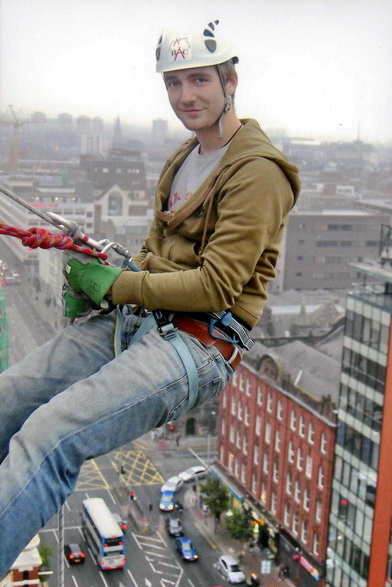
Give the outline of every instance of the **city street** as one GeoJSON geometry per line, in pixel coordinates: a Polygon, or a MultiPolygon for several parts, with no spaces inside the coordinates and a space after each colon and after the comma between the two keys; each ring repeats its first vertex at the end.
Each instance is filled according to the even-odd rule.
{"type": "MultiPolygon", "coordinates": [[[[175,459],[162,457],[157,459],[167,466],[158,470],[150,458],[163,451],[159,449],[144,453],[135,442],[122,449],[86,463],[83,468],[76,492],[68,500],[64,508],[65,543],[78,542],[85,548],[80,526],[80,512],[83,499],[90,497],[102,497],[111,509],[120,513],[128,520],[129,526],[126,532],[126,544],[127,562],[123,570],[100,572],[88,551],[84,565],[70,567],[66,564],[65,587],[95,587],[101,585],[107,586],[156,587],[174,586],[179,587],[201,587],[220,584],[225,585],[214,566],[219,554],[203,531],[203,521],[195,524],[191,509],[200,507],[192,485],[185,485],[178,493],[178,498],[184,506],[182,521],[186,536],[190,537],[199,553],[201,559],[194,563],[183,563],[174,548],[174,539],[169,537],[165,529],[164,519],[171,514],[160,513],[158,506],[161,485],[165,479],[177,472],[198,462],[188,451],[179,451],[175,459]],[[124,488],[132,488],[142,511],[149,520],[150,529],[146,533],[137,530],[128,513],[129,500],[128,493],[124,488]],[[119,466],[124,466],[126,473],[120,480],[119,466]]],[[[48,581],[49,585],[58,585],[58,516],[55,516],[41,533],[41,543],[52,548],[51,568],[53,574],[48,581]]]]}

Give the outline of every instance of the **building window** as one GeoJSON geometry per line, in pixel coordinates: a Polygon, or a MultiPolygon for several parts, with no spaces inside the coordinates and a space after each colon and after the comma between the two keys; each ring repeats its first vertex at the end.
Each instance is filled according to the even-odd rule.
{"type": "Polygon", "coordinates": [[[246,435],[244,435],[243,440],[243,454],[246,455],[248,454],[248,439],[246,435]]]}
{"type": "Polygon", "coordinates": [[[270,413],[272,413],[272,409],[273,401],[272,394],[270,393],[268,393],[267,398],[267,411],[270,413]]]}
{"type": "Polygon", "coordinates": [[[239,391],[243,392],[245,388],[244,385],[244,375],[242,371],[240,372],[239,381],[239,391]]]}
{"type": "Polygon", "coordinates": [[[302,521],[301,534],[301,540],[305,545],[307,541],[308,531],[308,525],[306,520],[304,520],[302,521]]]}
{"type": "Polygon", "coordinates": [[[302,437],[306,436],[305,435],[305,421],[303,416],[300,416],[299,421],[299,435],[302,437]]]}
{"type": "Polygon", "coordinates": [[[290,429],[294,431],[296,430],[296,413],[294,409],[292,411],[291,409],[290,420],[290,429]]]}
{"type": "Polygon", "coordinates": [[[238,428],[237,430],[236,443],[236,447],[239,448],[241,448],[241,432],[238,428]]]}
{"type": "Polygon", "coordinates": [[[281,400],[278,400],[277,405],[277,419],[281,421],[283,417],[283,405],[281,400]]]}
{"type": "Polygon", "coordinates": [[[322,512],[322,504],[321,500],[317,500],[316,503],[315,517],[317,522],[321,522],[322,512]]]}
{"type": "Polygon", "coordinates": [[[266,485],[263,481],[261,488],[260,500],[263,505],[266,505],[267,498],[267,494],[266,485]]]}
{"type": "Polygon", "coordinates": [[[236,415],[236,402],[235,398],[232,398],[231,403],[231,415],[234,416],[236,415]]]}
{"type": "Polygon", "coordinates": [[[230,434],[229,439],[231,443],[234,443],[235,437],[235,429],[233,425],[231,425],[230,428],[230,434]]]}
{"type": "Polygon", "coordinates": [[[319,538],[317,533],[314,533],[313,538],[313,553],[317,555],[319,554],[319,538]]]}
{"type": "Polygon", "coordinates": [[[273,470],[273,480],[276,484],[279,480],[279,469],[277,460],[274,461],[273,470]]]}
{"type": "Polygon", "coordinates": [[[252,386],[252,382],[250,377],[247,377],[246,380],[246,385],[245,392],[248,397],[251,396],[252,386]]]}
{"type": "Polygon", "coordinates": [[[249,426],[249,408],[247,407],[245,407],[244,420],[244,422],[245,426],[249,426]]]}
{"type": "Polygon", "coordinates": [[[308,442],[311,444],[315,443],[314,442],[314,426],[313,422],[309,422],[308,433],[308,442]]]}
{"type": "Polygon", "coordinates": [[[237,419],[240,421],[242,421],[242,411],[243,413],[242,404],[240,400],[238,403],[237,415],[237,419]]]}
{"type": "Polygon", "coordinates": [[[227,397],[226,393],[223,393],[222,405],[224,409],[225,408],[227,407],[227,397]]]}
{"type": "Polygon", "coordinates": [[[327,450],[327,438],[325,433],[322,433],[321,436],[320,445],[320,449],[321,453],[326,454],[327,450]]]}
{"type": "Polygon", "coordinates": [[[237,458],[235,458],[235,466],[234,471],[235,477],[239,478],[239,465],[240,467],[239,459],[237,458]]]}
{"type": "Polygon", "coordinates": [[[306,471],[305,473],[307,478],[312,478],[312,457],[311,455],[307,455],[306,458],[306,471]]]}
{"type": "Polygon", "coordinates": [[[292,476],[290,472],[288,472],[286,478],[286,493],[290,495],[291,495],[292,489],[292,476]]]}
{"type": "Polygon", "coordinates": [[[290,505],[288,504],[286,504],[284,508],[284,524],[287,526],[289,526],[290,520],[290,505]]]}
{"type": "Polygon", "coordinates": [[[265,440],[266,444],[270,444],[271,438],[271,424],[267,422],[265,426],[265,440]]]}
{"type": "Polygon", "coordinates": [[[246,482],[246,464],[242,464],[241,471],[241,482],[244,483],[246,482]]]}
{"type": "Polygon", "coordinates": [[[256,444],[254,447],[253,456],[253,463],[254,465],[258,465],[259,463],[259,448],[256,444]]]}
{"type": "Polygon", "coordinates": [[[288,461],[291,463],[295,462],[294,461],[294,453],[295,453],[294,449],[294,445],[292,441],[289,442],[288,451],[288,461]]]}
{"type": "Polygon", "coordinates": [[[275,450],[276,452],[280,452],[281,444],[281,433],[278,429],[275,433],[275,450]]]}
{"type": "Polygon", "coordinates": [[[277,497],[276,493],[272,492],[271,499],[271,513],[274,514],[276,513],[277,509],[277,497]]]}
{"type": "Polygon", "coordinates": [[[257,389],[257,405],[261,406],[262,404],[263,394],[263,390],[261,386],[259,385],[257,389]]]}
{"type": "Polygon", "coordinates": [[[224,437],[225,431],[225,420],[226,419],[222,418],[221,423],[221,433],[224,437]]]}
{"type": "Polygon", "coordinates": [[[298,534],[299,520],[299,516],[298,512],[295,512],[293,516],[292,525],[292,530],[293,534],[297,536],[298,534]]]}
{"type": "Polygon", "coordinates": [[[304,490],[303,501],[303,506],[305,511],[309,511],[310,501],[310,493],[309,488],[306,487],[304,490]]]}
{"type": "Polygon", "coordinates": [[[298,470],[302,470],[303,468],[303,456],[302,449],[300,448],[298,448],[297,453],[297,468],[298,470]]]}
{"type": "Polygon", "coordinates": [[[301,489],[300,482],[298,479],[295,481],[294,494],[294,498],[297,503],[301,502],[300,501],[301,489]]]}
{"type": "Polygon", "coordinates": [[[255,495],[256,495],[257,491],[257,479],[255,474],[252,474],[252,494],[255,495]]]}
{"type": "Polygon", "coordinates": [[[259,415],[256,416],[255,425],[255,434],[258,436],[260,436],[261,428],[261,416],[259,415]]]}
{"type": "Polygon", "coordinates": [[[269,454],[266,452],[263,457],[263,471],[264,473],[268,473],[269,471],[269,454]]]}
{"type": "Polygon", "coordinates": [[[322,466],[320,466],[318,472],[318,487],[320,488],[324,488],[324,471],[322,466]]]}
{"type": "Polygon", "coordinates": [[[229,458],[228,466],[230,473],[234,473],[233,472],[234,456],[233,453],[230,453],[229,458]]]}

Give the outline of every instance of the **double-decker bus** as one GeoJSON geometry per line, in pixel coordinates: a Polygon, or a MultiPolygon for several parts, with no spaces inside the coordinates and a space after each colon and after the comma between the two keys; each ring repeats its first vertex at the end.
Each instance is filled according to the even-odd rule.
{"type": "Polygon", "coordinates": [[[123,568],[126,561],[125,552],[125,542],[123,532],[113,516],[105,502],[102,498],[89,498],[84,500],[81,514],[82,520],[82,530],[84,538],[101,570],[107,570],[123,568]]]}

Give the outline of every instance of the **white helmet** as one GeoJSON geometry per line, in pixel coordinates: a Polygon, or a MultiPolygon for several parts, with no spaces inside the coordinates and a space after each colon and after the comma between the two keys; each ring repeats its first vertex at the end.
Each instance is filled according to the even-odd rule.
{"type": "Polygon", "coordinates": [[[189,33],[178,31],[172,31],[164,30],[159,39],[156,51],[156,71],[160,73],[198,67],[217,65],[232,59],[234,64],[238,62],[238,58],[230,45],[219,33],[217,26],[220,20],[215,20],[210,22],[204,29],[197,32],[189,33]]]}

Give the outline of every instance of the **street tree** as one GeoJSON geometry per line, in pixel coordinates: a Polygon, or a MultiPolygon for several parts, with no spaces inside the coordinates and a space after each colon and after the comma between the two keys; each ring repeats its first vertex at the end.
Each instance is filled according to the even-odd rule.
{"type": "Polygon", "coordinates": [[[206,482],[201,485],[200,490],[204,502],[214,516],[215,521],[219,521],[221,514],[229,509],[230,501],[228,492],[225,486],[217,477],[209,476],[206,482]]]}
{"type": "Polygon", "coordinates": [[[248,542],[253,538],[252,522],[250,517],[248,513],[238,510],[233,510],[232,514],[226,518],[226,526],[229,533],[231,537],[242,542],[248,542]]]}

